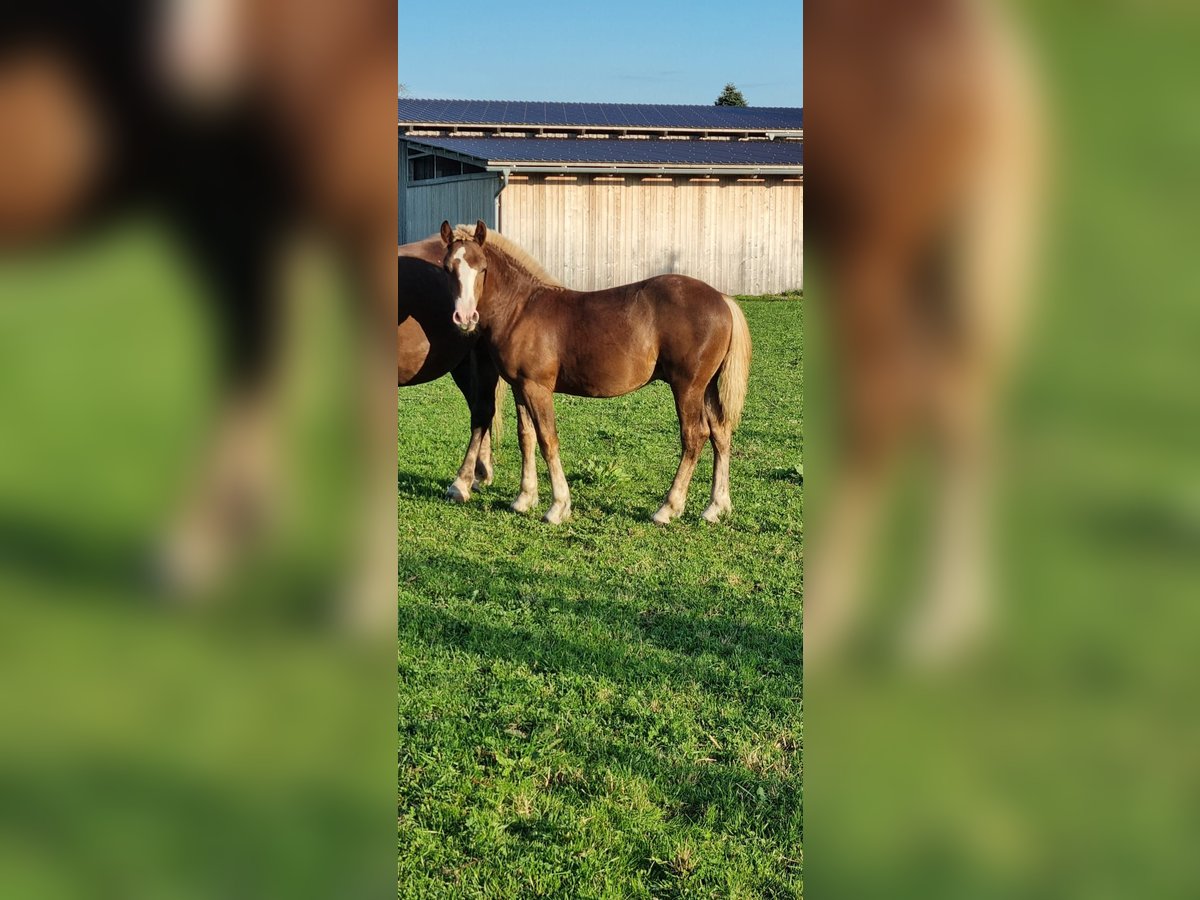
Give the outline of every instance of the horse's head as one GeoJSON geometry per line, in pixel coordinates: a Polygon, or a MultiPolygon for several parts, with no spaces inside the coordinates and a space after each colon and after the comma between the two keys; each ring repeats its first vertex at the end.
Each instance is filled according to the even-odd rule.
{"type": "Polygon", "coordinates": [[[443,267],[456,284],[455,301],[453,321],[460,330],[468,334],[474,331],[479,321],[480,315],[477,307],[484,291],[488,262],[483,247],[488,232],[484,222],[477,221],[473,240],[458,238],[447,220],[441,225],[441,236],[446,245],[443,267]]]}

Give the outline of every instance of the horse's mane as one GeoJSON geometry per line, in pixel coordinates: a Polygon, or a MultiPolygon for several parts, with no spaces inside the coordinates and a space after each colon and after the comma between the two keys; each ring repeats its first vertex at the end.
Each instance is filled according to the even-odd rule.
{"type": "MultiPolygon", "coordinates": [[[[502,254],[513,265],[544,286],[560,288],[566,287],[549,274],[530,254],[510,240],[497,232],[489,229],[486,236],[485,246],[502,254]]],[[[475,226],[459,225],[454,229],[454,238],[464,240],[474,240],[475,226]]]]}

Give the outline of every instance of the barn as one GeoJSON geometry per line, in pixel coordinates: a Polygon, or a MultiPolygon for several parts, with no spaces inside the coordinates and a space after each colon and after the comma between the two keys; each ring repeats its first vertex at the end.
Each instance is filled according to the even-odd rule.
{"type": "Polygon", "coordinates": [[[801,289],[803,266],[803,110],[799,108],[744,108],[709,106],[398,99],[399,166],[399,238],[401,243],[434,234],[443,220],[468,223],[480,219],[526,248],[550,273],[576,289],[598,289],[672,271],[697,276],[726,293],[759,294],[801,289]]]}

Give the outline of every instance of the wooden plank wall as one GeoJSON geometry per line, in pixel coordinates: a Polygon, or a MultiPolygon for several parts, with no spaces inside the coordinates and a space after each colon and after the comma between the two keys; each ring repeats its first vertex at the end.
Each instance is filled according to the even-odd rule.
{"type": "MultiPolygon", "coordinates": [[[[500,230],[528,251],[565,284],[578,289],[594,289],[637,281],[652,275],[674,272],[695,276],[728,293],[761,294],[801,288],[803,284],[803,184],[769,176],[763,183],[738,182],[734,177],[723,177],[717,182],[697,182],[678,176],[666,181],[646,181],[640,176],[626,175],[623,182],[608,182],[581,174],[574,182],[530,174],[526,180],[512,180],[501,195],[500,230]]],[[[475,215],[460,217],[462,221],[474,221],[475,215]]]]}
{"type": "Polygon", "coordinates": [[[417,241],[437,232],[443,220],[449,220],[451,224],[472,223],[481,218],[490,228],[495,228],[495,194],[500,182],[498,174],[473,174],[435,180],[410,182],[401,199],[405,206],[405,215],[402,220],[403,226],[400,242],[417,241]]]}

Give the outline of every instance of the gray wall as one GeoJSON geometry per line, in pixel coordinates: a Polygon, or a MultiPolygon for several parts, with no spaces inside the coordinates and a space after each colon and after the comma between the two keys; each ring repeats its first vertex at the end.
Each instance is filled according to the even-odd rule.
{"type": "Polygon", "coordinates": [[[437,232],[442,222],[448,220],[453,224],[470,224],[481,218],[490,228],[495,228],[495,195],[500,183],[499,175],[484,173],[409,183],[407,189],[401,197],[402,219],[401,243],[419,240],[437,232]]]}
{"type": "Polygon", "coordinates": [[[399,142],[398,165],[398,214],[397,231],[398,243],[417,241],[437,232],[442,221],[448,220],[453,224],[472,223],[481,218],[490,228],[495,228],[495,196],[501,182],[499,174],[483,172],[417,181],[408,181],[409,143],[401,138],[399,142]]]}

